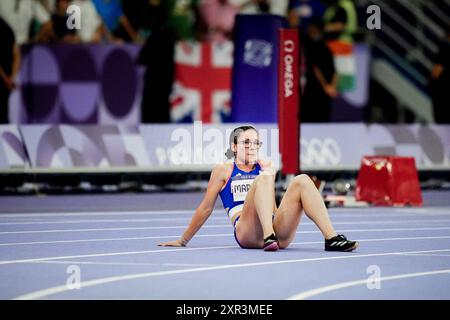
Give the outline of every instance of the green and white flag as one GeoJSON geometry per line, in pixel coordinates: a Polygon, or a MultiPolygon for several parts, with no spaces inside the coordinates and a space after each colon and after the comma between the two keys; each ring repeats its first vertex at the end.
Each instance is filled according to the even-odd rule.
{"type": "Polygon", "coordinates": [[[328,45],[333,54],[336,72],[338,76],[338,81],[337,90],[340,92],[346,92],[351,91],[355,89],[356,73],[356,64],[355,57],[353,53],[353,45],[347,42],[337,40],[333,41],[329,41],[328,45]]]}

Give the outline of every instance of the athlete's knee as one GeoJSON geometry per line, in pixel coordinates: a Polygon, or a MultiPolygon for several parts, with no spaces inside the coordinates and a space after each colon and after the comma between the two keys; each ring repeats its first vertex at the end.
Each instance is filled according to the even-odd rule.
{"type": "Polygon", "coordinates": [[[280,249],[284,249],[288,247],[290,245],[290,241],[286,240],[280,240],[279,238],[278,243],[280,249]]]}
{"type": "Polygon", "coordinates": [[[261,174],[256,177],[255,182],[259,183],[263,183],[274,182],[275,176],[273,173],[267,172],[262,172],[261,174]]]}
{"type": "Polygon", "coordinates": [[[304,174],[299,174],[301,175],[297,175],[292,182],[300,187],[304,187],[306,185],[310,184],[312,180],[311,179],[308,175],[304,174]]]}

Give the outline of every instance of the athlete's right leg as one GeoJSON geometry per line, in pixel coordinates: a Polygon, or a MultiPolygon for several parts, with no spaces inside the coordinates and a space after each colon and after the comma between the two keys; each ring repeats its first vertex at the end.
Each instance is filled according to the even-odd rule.
{"type": "Polygon", "coordinates": [[[304,174],[295,177],[289,186],[277,210],[274,222],[274,226],[280,243],[283,248],[287,247],[295,237],[297,228],[299,224],[303,209],[308,217],[316,224],[326,239],[333,238],[336,234],[331,222],[325,205],[322,197],[310,177],[304,174]]]}
{"type": "Polygon", "coordinates": [[[275,208],[275,175],[264,172],[255,178],[250,189],[247,194],[239,221],[236,227],[236,235],[243,247],[250,248],[262,248],[264,245],[264,238],[266,238],[274,232],[272,218],[275,208]]]}
{"type": "Polygon", "coordinates": [[[296,176],[288,188],[279,206],[275,216],[274,225],[281,248],[286,248],[294,239],[303,209],[308,217],[317,225],[326,240],[325,246],[325,250],[330,251],[350,251],[356,249],[358,243],[354,241],[349,241],[342,235],[338,235],[334,229],[330,219],[322,197],[311,179],[304,174],[296,176]]]}

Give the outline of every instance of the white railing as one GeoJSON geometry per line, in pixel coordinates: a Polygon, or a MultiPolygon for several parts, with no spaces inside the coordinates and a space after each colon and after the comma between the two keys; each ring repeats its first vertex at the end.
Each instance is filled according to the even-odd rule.
{"type": "MultiPolygon", "coordinates": [[[[424,31],[425,27],[435,35],[438,39],[442,39],[445,34],[445,30],[438,24],[446,25],[450,22],[450,18],[433,1],[425,0],[358,0],[357,3],[360,7],[366,7],[372,3],[380,7],[382,14],[382,33],[409,53],[405,57],[406,62],[416,62],[423,66],[425,70],[431,70],[433,65],[432,58],[423,53],[425,48],[433,54],[436,54],[439,48],[438,44],[427,37],[424,31]],[[387,16],[398,24],[402,28],[403,32],[407,33],[414,37],[416,43],[411,43],[405,38],[383,19],[383,15],[387,16]],[[414,26],[403,17],[402,12],[408,12],[414,16],[418,23],[414,26]],[[426,8],[436,16],[441,21],[436,21],[425,14],[423,8],[426,8]],[[395,10],[393,5],[400,6],[402,10],[395,10]]],[[[450,5],[450,0],[440,0],[440,5],[450,5]]],[[[379,38],[375,38],[374,45],[384,41],[379,38]]],[[[415,79],[419,82],[422,83],[419,79],[415,79]]],[[[422,77],[428,75],[422,74],[422,77]]],[[[390,56],[394,61],[394,57],[390,56]]]]}
{"type": "MultiPolygon", "coordinates": [[[[442,23],[447,24],[450,22],[450,16],[447,15],[441,10],[437,7],[436,6],[434,2],[429,0],[421,0],[421,4],[429,10],[437,17],[440,19],[442,23]]],[[[449,1],[447,3],[450,7],[450,1],[449,1]]]]}
{"type": "MultiPolygon", "coordinates": [[[[395,20],[398,24],[402,26],[404,30],[413,33],[417,41],[425,46],[435,54],[438,50],[438,46],[435,44],[424,35],[423,31],[418,32],[418,28],[405,20],[399,13],[392,9],[383,2],[378,0],[371,0],[375,3],[381,7],[383,13],[388,15],[395,20]]],[[[391,33],[387,29],[386,32],[391,33]]]]}
{"type": "Polygon", "coordinates": [[[426,25],[430,30],[434,32],[437,37],[442,38],[445,36],[445,32],[443,28],[442,28],[426,15],[424,13],[421,7],[420,1],[400,0],[395,0],[403,6],[403,8],[409,11],[414,14],[421,24],[426,25]]]}
{"type": "Polygon", "coordinates": [[[382,24],[380,32],[367,32],[371,44],[381,52],[389,60],[377,59],[373,66],[372,77],[379,82],[388,91],[395,96],[400,103],[415,113],[420,120],[432,121],[431,102],[427,96],[410,80],[401,73],[406,74],[424,88],[427,86],[430,72],[433,66],[433,56],[439,51],[439,43],[430,39],[429,34],[433,34],[435,39],[443,39],[445,35],[445,28],[450,22],[450,17],[442,10],[442,6],[450,7],[450,0],[441,0],[437,3],[429,0],[357,0],[356,5],[363,9],[373,4],[380,7],[382,24]],[[405,15],[413,16],[416,22],[409,22],[405,15]],[[400,50],[390,46],[388,42],[395,43],[400,50]],[[388,78],[393,81],[384,81],[388,78]]]}
{"type": "Polygon", "coordinates": [[[387,45],[383,42],[378,42],[373,45],[378,48],[381,51],[399,66],[405,71],[419,83],[425,86],[427,83],[427,77],[426,77],[421,74],[413,67],[403,58],[394,51],[387,45]]]}
{"type": "Polygon", "coordinates": [[[417,117],[419,122],[433,122],[434,120],[432,113],[432,108],[431,101],[428,97],[418,90],[397,71],[393,66],[383,59],[375,59],[373,66],[373,76],[378,82],[387,84],[386,89],[393,95],[397,97],[401,107],[406,107],[412,111],[417,117]]]}

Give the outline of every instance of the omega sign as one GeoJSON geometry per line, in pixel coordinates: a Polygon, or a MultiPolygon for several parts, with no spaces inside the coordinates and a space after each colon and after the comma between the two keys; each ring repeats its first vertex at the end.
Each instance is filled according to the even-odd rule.
{"type": "Polygon", "coordinates": [[[283,41],[284,51],[284,97],[287,98],[293,95],[294,78],[293,70],[294,60],[293,53],[295,49],[294,41],[290,40],[283,41]]]}

